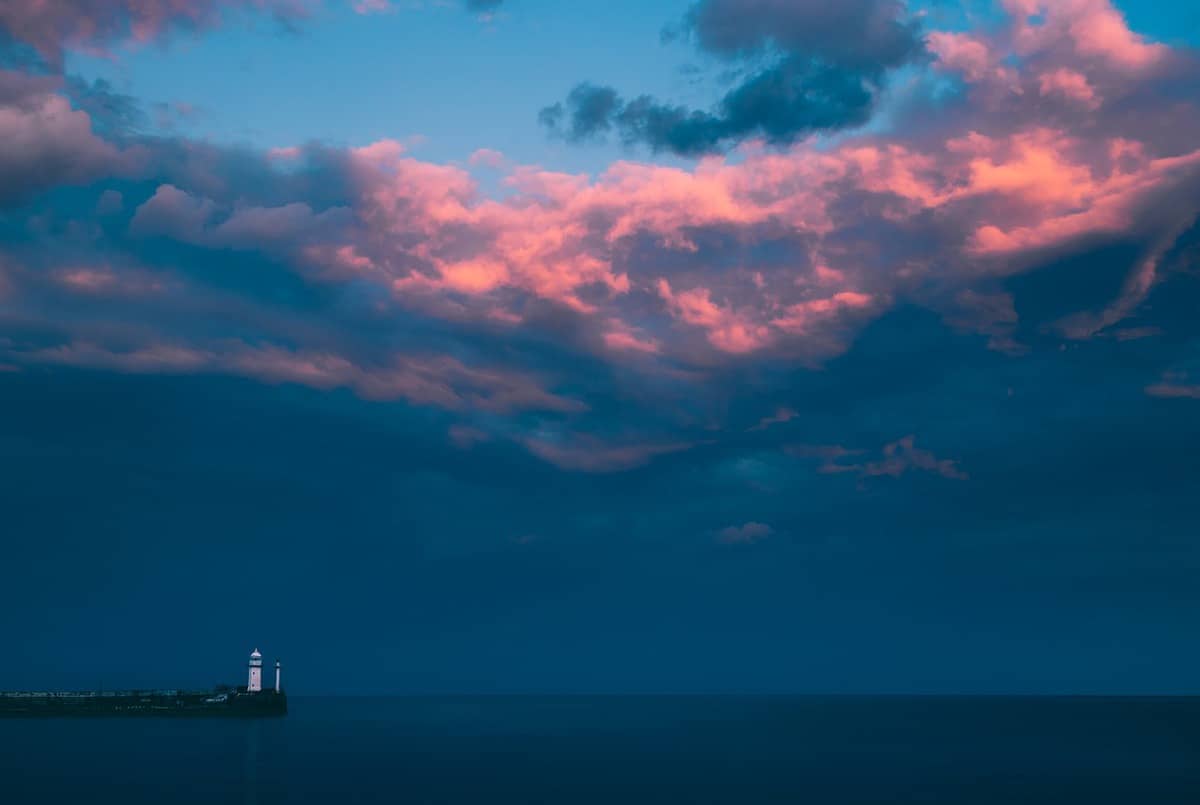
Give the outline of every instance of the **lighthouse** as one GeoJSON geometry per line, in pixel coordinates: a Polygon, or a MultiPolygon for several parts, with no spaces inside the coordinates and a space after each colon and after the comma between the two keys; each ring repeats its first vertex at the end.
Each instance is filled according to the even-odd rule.
{"type": "Polygon", "coordinates": [[[277,694],[281,692],[281,662],[276,659],[275,668],[275,691],[277,694]]]}
{"type": "Polygon", "coordinates": [[[252,693],[261,692],[262,688],[262,655],[256,648],[250,656],[248,667],[248,677],[247,692],[252,693]]]}

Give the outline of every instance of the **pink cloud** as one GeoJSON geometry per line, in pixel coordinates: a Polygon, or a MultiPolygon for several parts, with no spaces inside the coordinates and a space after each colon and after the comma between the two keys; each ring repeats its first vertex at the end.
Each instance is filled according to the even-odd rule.
{"type": "Polygon", "coordinates": [[[1158,279],[1159,271],[1159,261],[1163,252],[1172,240],[1161,240],[1148,255],[1141,260],[1127,277],[1119,296],[1099,311],[1086,311],[1075,314],[1056,322],[1057,329],[1067,338],[1078,340],[1090,338],[1120,322],[1133,313],[1149,294],[1158,279]]]}
{"type": "Polygon", "coordinates": [[[303,154],[302,149],[296,146],[271,147],[267,152],[267,158],[275,160],[294,160],[299,158],[303,154]]]}
{"type": "Polygon", "coordinates": [[[997,70],[997,59],[986,41],[967,33],[934,31],[928,36],[926,42],[929,49],[937,58],[937,65],[942,69],[962,74],[965,79],[972,82],[981,81],[997,70]]]}
{"type": "MultiPolygon", "coordinates": [[[[929,34],[936,69],[956,72],[973,85],[953,112],[908,131],[901,113],[895,127],[778,149],[761,146],[676,167],[621,160],[592,176],[510,163],[498,152],[481,148],[468,163],[498,170],[505,192],[491,198],[465,167],[416,160],[401,141],[385,140],[329,154],[343,172],[347,207],[323,208],[301,188],[308,169],[302,148],[282,147],[258,155],[254,182],[278,182],[259,194],[203,144],[179,140],[180,156],[150,142],[120,150],[94,134],[90,117],[60,95],[62,80],[0,71],[0,204],[57,184],[115,177],[159,184],[129,222],[130,235],[169,239],[222,253],[232,249],[263,252],[316,286],[339,315],[363,317],[382,329],[412,311],[493,332],[560,339],[642,372],[700,371],[721,361],[748,361],[763,351],[813,365],[845,351],[862,328],[899,302],[930,306],[957,328],[985,334],[994,349],[1018,355],[1013,298],[996,290],[997,278],[1025,271],[1050,256],[1101,237],[1123,236],[1147,243],[1117,300],[1046,328],[1066,338],[1086,338],[1116,325],[1136,310],[1159,277],[1159,262],[1185,223],[1195,218],[1200,151],[1167,138],[1155,115],[1110,112],[1132,98],[1172,114],[1196,106],[1189,99],[1158,100],[1153,83],[1165,50],[1130,32],[1117,11],[1101,0],[1008,0],[1013,19],[994,29],[929,34]]],[[[144,337],[145,355],[127,344],[79,351],[78,358],[119,366],[171,366],[170,342],[183,365],[320,388],[347,388],[374,399],[404,399],[454,410],[545,410],[568,416],[587,407],[546,390],[543,380],[426,355],[367,365],[351,358],[335,326],[307,312],[255,312],[285,333],[263,332],[259,342],[292,344],[288,349],[208,344],[168,332],[144,337]]],[[[140,278],[136,270],[84,259],[44,275],[69,293],[113,294],[140,278]]],[[[141,31],[154,36],[172,27],[213,25],[220,10],[270,3],[148,3],[141,31]]],[[[549,442],[539,448],[566,464],[616,465],[633,460],[638,448],[549,442]]],[[[927,469],[925,453],[902,441],[876,461],[849,465],[832,458],[822,470],[885,474],[888,468],[927,469]]],[[[71,42],[111,43],[124,34],[82,13],[83,22],[48,28],[71,42]]],[[[93,5],[46,2],[43,20],[93,5]]],[[[120,1],[112,9],[143,14],[120,1]]]]}
{"type": "MultiPolygon", "coordinates": [[[[1200,150],[1174,157],[1151,159],[1138,151],[1125,151],[1125,159],[1095,163],[1084,156],[1090,145],[1056,131],[1041,129],[1015,135],[1006,141],[978,139],[979,153],[971,159],[969,185],[958,193],[959,197],[987,194],[1022,203],[1024,208],[1010,208],[1003,217],[980,218],[968,250],[978,255],[1001,254],[1035,250],[1071,242],[1089,234],[1125,231],[1132,226],[1138,209],[1153,194],[1189,178],[1200,164],[1200,150]]],[[[1109,142],[1109,154],[1118,148],[1128,149],[1124,141],[1109,142]]]]}
{"type": "Polygon", "coordinates": [[[603,334],[604,343],[612,350],[640,352],[650,354],[658,354],[661,350],[661,345],[657,340],[643,336],[618,319],[610,319],[607,330],[603,334]]]}
{"type": "Polygon", "coordinates": [[[946,459],[939,459],[931,452],[915,447],[915,437],[910,435],[894,443],[884,446],[882,460],[865,464],[860,471],[866,476],[882,476],[898,477],[914,469],[929,472],[954,480],[966,480],[970,477],[958,467],[957,462],[946,459]]]}
{"type": "Polygon", "coordinates": [[[295,352],[273,347],[234,351],[224,362],[236,372],[270,382],[293,383],[324,389],[348,387],[366,399],[385,400],[404,399],[417,404],[430,405],[451,410],[481,410],[504,414],[520,410],[540,410],[567,413],[587,410],[583,403],[547,392],[530,377],[497,369],[470,367],[451,357],[399,355],[390,363],[367,368],[332,353],[295,352]]]}
{"type": "Polygon", "coordinates": [[[372,260],[368,257],[359,253],[353,245],[319,244],[306,245],[301,251],[301,255],[307,264],[316,268],[316,273],[324,279],[333,282],[341,282],[368,277],[385,278],[372,260]]]}
{"type": "Polygon", "coordinates": [[[666,278],[658,281],[659,294],[674,315],[687,323],[705,329],[709,340],[718,350],[735,354],[753,351],[765,345],[770,337],[768,328],[711,301],[711,292],[706,288],[696,288],[675,294],[666,278]]]}
{"type": "Polygon", "coordinates": [[[915,470],[932,473],[953,480],[966,480],[970,477],[960,469],[956,461],[938,458],[931,452],[915,446],[915,437],[911,435],[884,446],[878,459],[866,461],[859,459],[851,463],[842,463],[842,459],[861,457],[865,451],[848,449],[841,446],[794,445],[784,449],[790,454],[804,458],[818,458],[823,461],[818,470],[824,474],[855,473],[861,478],[886,476],[896,478],[915,470]]]}
{"type": "Polygon", "coordinates": [[[1081,53],[1088,55],[1102,55],[1127,68],[1144,68],[1156,62],[1166,53],[1166,47],[1160,44],[1147,43],[1144,38],[1130,30],[1122,14],[1107,0],[1075,0],[1074,7],[1075,14],[1070,23],[1070,33],[1081,53]]]}
{"type": "Polygon", "coordinates": [[[760,420],[758,424],[748,429],[751,431],[758,431],[765,430],[776,424],[784,424],[794,419],[799,415],[795,410],[785,407],[779,407],[775,413],[760,420]]]}
{"type": "Polygon", "coordinates": [[[1164,382],[1146,387],[1146,393],[1152,396],[1168,398],[1183,398],[1200,399],[1200,385],[1184,385],[1164,382]]]}
{"type": "MultiPolygon", "coordinates": [[[[441,281],[437,286],[461,292],[476,294],[488,292],[507,282],[510,276],[507,264],[502,261],[484,258],[453,262],[446,261],[439,266],[441,281]]],[[[401,289],[404,285],[404,281],[400,279],[395,286],[401,289]]]]}
{"type": "Polygon", "coordinates": [[[822,460],[818,470],[823,474],[838,474],[846,472],[858,472],[862,465],[855,464],[847,465],[839,463],[842,459],[860,455],[865,451],[849,449],[839,445],[813,445],[801,444],[784,447],[784,452],[799,458],[817,458],[822,460]]]}
{"type": "Polygon", "coordinates": [[[828,285],[840,285],[846,283],[846,277],[845,273],[824,265],[817,265],[814,272],[817,283],[828,285]]]}
{"type": "Polygon", "coordinates": [[[774,533],[774,529],[769,525],[757,522],[748,522],[740,526],[731,526],[724,528],[717,532],[717,541],[726,544],[752,544],[768,538],[774,533]]]}
{"type": "MultiPolygon", "coordinates": [[[[1065,248],[1086,238],[1153,225],[1143,212],[1173,185],[1186,181],[1200,152],[1157,155],[1147,142],[1033,116],[1005,117],[999,127],[991,116],[1000,100],[986,95],[973,99],[972,114],[916,140],[872,135],[849,138],[829,147],[803,142],[782,153],[750,148],[734,160],[711,156],[689,169],[619,161],[596,177],[558,173],[533,166],[511,166],[503,180],[515,193],[502,199],[485,198],[466,170],[411,160],[398,143],[386,141],[352,151],[361,197],[355,212],[365,227],[336,249],[353,248],[357,260],[383,274],[401,302],[446,316],[504,317],[515,324],[525,321],[515,301],[526,295],[560,304],[591,321],[597,343],[610,353],[697,354],[686,328],[654,328],[654,340],[608,325],[628,318],[629,296],[656,292],[667,315],[693,329],[715,351],[739,356],[782,346],[814,362],[844,350],[859,327],[883,312],[922,276],[950,284],[1019,271],[1048,249],[1065,248]],[[698,250],[697,234],[724,231],[752,246],[757,237],[811,242],[808,264],[786,269],[739,268],[752,283],[739,285],[698,250]],[[933,216],[947,232],[968,232],[965,242],[936,236],[902,265],[874,265],[863,257],[878,250],[868,239],[847,244],[843,233],[874,223],[905,226],[933,216]],[[630,259],[633,243],[688,257],[687,274],[660,272],[630,259]],[[845,204],[857,192],[880,197],[869,221],[858,218],[845,204]]],[[[933,33],[929,42],[948,68],[974,72],[1005,65],[1014,83],[1091,107],[1101,101],[1092,78],[1079,60],[1077,36],[1087,14],[1110,20],[1105,4],[1085,4],[1061,14],[1034,2],[1012,26],[1011,35],[933,33]],[[1037,60],[1010,62],[1006,44],[1016,40],[1037,51],[1037,60]],[[1036,42],[1021,31],[1038,28],[1036,42]]],[[[475,153],[471,163],[499,165],[500,155],[486,150],[475,153]]],[[[326,245],[327,260],[341,264],[338,251],[326,245]]]]}
{"type": "Polygon", "coordinates": [[[112,350],[90,342],[74,342],[69,344],[42,349],[27,353],[10,354],[10,357],[28,360],[34,363],[104,369],[131,374],[154,373],[188,373],[206,370],[212,364],[213,356],[207,352],[189,347],[169,344],[152,344],[121,351],[112,350]]]}
{"type": "Polygon", "coordinates": [[[350,243],[314,246],[308,254],[338,276],[349,269],[372,272],[391,287],[400,301],[442,315],[487,317],[518,325],[525,319],[513,306],[513,291],[556,302],[591,320],[606,351],[665,355],[689,349],[685,329],[674,329],[668,339],[648,339],[610,323],[626,321],[623,298],[646,289],[656,293],[669,316],[700,332],[711,349],[741,356],[792,341],[800,352],[818,359],[844,350],[858,327],[883,311],[910,273],[938,264],[953,266],[965,280],[990,272],[1012,273],[1022,264],[997,260],[1066,245],[1093,234],[1126,231],[1164,189],[1184,180],[1200,153],[1154,159],[1142,142],[1115,137],[1106,142],[1039,125],[994,135],[953,131],[921,148],[863,136],[823,150],[803,143],[784,153],[750,152],[739,163],[710,157],[691,170],[620,162],[594,180],[522,166],[512,167],[506,180],[517,193],[501,201],[483,197],[469,174],[457,168],[423,163],[406,156],[402,145],[388,140],[353,151],[361,197],[355,213],[363,226],[350,243]],[[932,211],[972,235],[960,246],[931,240],[928,254],[909,269],[881,274],[856,262],[853,251],[814,249],[811,269],[799,268],[783,282],[760,271],[746,272],[747,284],[733,286],[731,274],[709,285],[703,255],[694,256],[695,278],[656,276],[623,261],[629,241],[649,237],[662,249],[696,255],[694,232],[706,228],[760,228],[779,236],[827,239],[846,224],[830,213],[849,188],[896,199],[882,208],[883,221],[904,223],[932,211]]]}
{"type": "Polygon", "coordinates": [[[505,169],[509,164],[509,160],[500,152],[492,149],[482,148],[473,152],[470,156],[468,161],[470,165],[486,167],[498,170],[505,169]]]}
{"type": "Polygon", "coordinates": [[[1200,399],[1200,384],[1189,383],[1186,374],[1171,372],[1167,372],[1161,381],[1146,387],[1145,392],[1150,396],[1173,399],[1200,399]]]}
{"type": "Polygon", "coordinates": [[[363,15],[387,12],[393,9],[389,0],[354,0],[352,7],[355,13],[363,15]]]}
{"type": "MultiPolygon", "coordinates": [[[[619,161],[594,179],[528,166],[505,167],[512,195],[488,199],[465,169],[412,159],[400,142],[388,140],[353,149],[346,155],[353,197],[350,209],[317,210],[302,200],[270,207],[223,199],[165,181],[136,212],[129,228],[134,235],[164,237],[215,249],[257,249],[295,256],[309,278],[332,284],[366,280],[390,291],[396,303],[447,318],[525,325],[524,304],[529,297],[562,305],[585,323],[588,343],[609,356],[697,357],[701,345],[733,357],[782,348],[814,363],[845,350],[858,330],[923,278],[952,285],[1022,270],[1023,260],[1090,236],[1156,225],[1146,212],[1167,189],[1191,180],[1200,152],[1162,155],[1138,138],[1073,131],[1067,123],[1024,125],[1019,119],[995,133],[974,130],[970,120],[911,142],[870,134],[820,146],[803,142],[783,152],[751,149],[733,159],[707,158],[689,169],[619,161]],[[793,265],[727,267],[699,249],[696,238],[711,232],[725,233],[750,252],[761,239],[809,243],[793,265]],[[880,254],[870,235],[872,225],[909,226],[933,218],[948,232],[970,232],[964,243],[932,236],[900,263],[880,254]],[[662,315],[685,326],[671,327],[630,317],[630,306],[657,295],[662,315]],[[635,250],[672,255],[683,271],[660,271],[635,250]]],[[[1058,92],[1090,80],[1075,68],[1039,61],[1028,78],[1058,92]]],[[[972,43],[951,39],[954,47],[978,54],[972,43]]],[[[499,155],[482,151],[473,162],[493,162],[499,155]]],[[[1132,309],[1127,303],[1104,314],[1110,318],[1132,309]]],[[[293,156],[276,149],[266,159],[293,156]]]]}
{"type": "Polygon", "coordinates": [[[785,332],[796,334],[810,333],[815,326],[845,311],[863,310],[870,307],[874,300],[870,295],[849,291],[842,291],[830,297],[808,300],[788,306],[783,315],[771,321],[773,326],[785,332]]]}
{"type": "Polygon", "coordinates": [[[347,387],[365,399],[382,401],[401,400],[457,411],[476,410],[505,415],[524,409],[576,414],[588,409],[583,403],[545,391],[530,375],[500,369],[468,366],[449,356],[396,355],[390,363],[367,367],[330,351],[291,350],[271,345],[252,346],[239,342],[220,343],[203,348],[173,344],[153,344],[122,349],[90,342],[78,341],[55,347],[22,352],[9,352],[8,358],[24,362],[98,368],[127,373],[219,373],[250,377],[266,383],[290,383],[323,390],[347,387]]]}
{"type": "Polygon", "coordinates": [[[224,12],[241,10],[268,11],[280,17],[299,18],[308,15],[310,3],[306,0],[3,0],[0,4],[0,25],[17,39],[35,47],[47,58],[58,61],[63,47],[77,47],[101,51],[110,44],[125,41],[146,42],[162,36],[172,29],[204,29],[216,25],[224,12]]]}
{"type": "Polygon", "coordinates": [[[110,295],[137,296],[160,293],[166,289],[166,285],[162,279],[146,273],[127,270],[117,271],[107,267],[96,267],[82,266],[61,269],[55,272],[54,279],[62,286],[75,293],[102,296],[110,295]]]}
{"type": "Polygon", "coordinates": [[[1038,81],[1041,94],[1050,97],[1057,96],[1075,101],[1090,109],[1094,109],[1101,105],[1101,100],[1089,82],[1086,76],[1079,72],[1068,68],[1058,68],[1038,76],[1038,81]]]}
{"type": "Polygon", "coordinates": [[[1023,53],[1047,50],[1062,42],[1068,42],[1079,56],[1099,59],[1109,66],[1124,70],[1140,70],[1155,64],[1165,56],[1167,48],[1160,44],[1150,43],[1130,29],[1122,14],[1107,0],[1004,0],[1004,4],[1015,18],[1017,47],[1023,53]]]}
{"type": "Polygon", "coordinates": [[[565,470],[590,473],[608,473],[624,471],[645,465],[655,457],[688,449],[691,445],[680,443],[656,444],[641,443],[626,445],[607,444],[591,437],[578,436],[565,440],[537,436],[525,438],[521,441],[529,451],[543,460],[565,470]]]}
{"type": "Polygon", "coordinates": [[[5,143],[0,152],[0,204],[20,199],[41,189],[61,184],[83,183],[115,170],[119,172],[126,168],[124,155],[115,147],[95,135],[88,113],[73,108],[69,100],[56,92],[60,87],[57,79],[0,70],[0,140],[5,143]]]}
{"type": "Polygon", "coordinates": [[[465,450],[469,449],[477,444],[488,442],[492,439],[489,434],[477,428],[466,425],[459,424],[451,427],[448,432],[449,439],[458,447],[465,450]]]}

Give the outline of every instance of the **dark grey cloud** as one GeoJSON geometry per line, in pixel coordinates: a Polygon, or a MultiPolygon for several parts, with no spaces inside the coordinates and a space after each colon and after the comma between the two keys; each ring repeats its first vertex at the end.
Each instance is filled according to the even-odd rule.
{"type": "Polygon", "coordinates": [[[580,142],[607,132],[613,127],[614,117],[622,111],[624,105],[617,92],[613,88],[581,83],[572,90],[564,103],[557,103],[542,110],[539,115],[540,122],[548,128],[560,133],[572,142],[580,142]]]}
{"type": "Polygon", "coordinates": [[[626,145],[643,144],[654,150],[692,156],[720,150],[748,138],[760,137],[774,144],[787,144],[812,133],[862,125],[869,119],[886,72],[916,58],[922,51],[919,26],[898,0],[854,0],[833,6],[813,0],[757,0],[749,3],[726,0],[701,0],[688,11],[682,31],[705,53],[740,69],[746,75],[709,111],[667,103],[645,95],[625,101],[614,88],[582,82],[563,101],[544,108],[538,116],[542,124],[555,135],[576,143],[598,138],[614,130],[626,145]]]}
{"type": "MultiPolygon", "coordinates": [[[[122,162],[119,150],[96,135],[92,128],[90,115],[80,110],[73,109],[69,100],[58,92],[62,84],[57,77],[11,71],[0,71],[0,112],[3,116],[4,148],[0,150],[0,207],[20,201],[43,189],[60,184],[86,181],[122,162]]],[[[112,110],[118,116],[130,110],[112,110]]]]}
{"type": "Polygon", "coordinates": [[[120,135],[145,128],[149,119],[141,103],[130,95],[118,91],[106,79],[99,79],[89,82],[76,76],[68,76],[64,82],[64,91],[77,109],[87,112],[91,119],[92,128],[100,135],[120,135]]]}
{"type": "Polygon", "coordinates": [[[921,49],[920,29],[899,0],[843,0],[833,3],[816,0],[700,0],[686,13],[684,29],[705,52],[726,58],[755,56],[768,49],[818,58],[832,64],[876,69],[897,66],[914,57],[921,49]]]}

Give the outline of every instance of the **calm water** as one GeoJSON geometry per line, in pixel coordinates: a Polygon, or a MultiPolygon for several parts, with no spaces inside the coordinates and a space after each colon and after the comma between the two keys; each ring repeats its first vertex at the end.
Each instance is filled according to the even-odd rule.
{"type": "Polygon", "coordinates": [[[498,697],[494,698],[294,699],[290,716],[279,721],[165,720],[0,720],[0,802],[10,805],[29,803],[260,803],[775,803],[1124,803],[1200,803],[1200,699],[1048,699],[684,697],[498,697]]]}

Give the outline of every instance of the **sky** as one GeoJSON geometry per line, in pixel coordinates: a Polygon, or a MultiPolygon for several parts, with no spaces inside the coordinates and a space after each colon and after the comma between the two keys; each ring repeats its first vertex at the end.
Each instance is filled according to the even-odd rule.
{"type": "Polygon", "coordinates": [[[241,681],[250,649],[281,660],[292,693],[385,694],[464,692],[1195,693],[1200,675],[1200,540],[1195,501],[1200,499],[1200,12],[1189,2],[866,0],[578,0],[0,0],[0,579],[1,689],[196,686],[241,681]]]}

